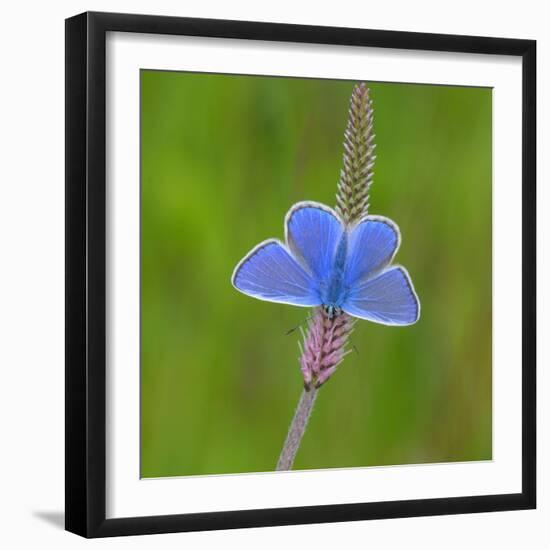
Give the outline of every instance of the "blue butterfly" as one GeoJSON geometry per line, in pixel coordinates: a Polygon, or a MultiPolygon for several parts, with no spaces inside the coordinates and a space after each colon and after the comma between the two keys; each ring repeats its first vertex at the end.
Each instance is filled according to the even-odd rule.
{"type": "Polygon", "coordinates": [[[329,318],[344,312],[355,317],[387,325],[411,325],[420,317],[420,303],[406,268],[396,265],[390,265],[399,247],[401,238],[398,226],[388,218],[370,215],[363,218],[351,227],[347,227],[336,212],[323,204],[312,202],[299,202],[292,207],[285,218],[285,244],[273,238],[264,241],[251,250],[237,265],[232,276],[232,283],[236,289],[245,294],[262,300],[306,307],[323,306],[329,318]]]}

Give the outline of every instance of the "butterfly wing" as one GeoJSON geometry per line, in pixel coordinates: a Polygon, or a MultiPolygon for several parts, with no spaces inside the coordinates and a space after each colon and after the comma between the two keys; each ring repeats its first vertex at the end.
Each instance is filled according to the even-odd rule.
{"type": "Polygon", "coordinates": [[[335,252],[344,232],[344,227],[337,214],[327,206],[313,202],[301,202],[294,205],[286,216],[285,222],[287,243],[293,254],[314,277],[318,281],[328,280],[333,267],[335,252]]]}
{"type": "Polygon", "coordinates": [[[236,267],[232,277],[232,282],[235,288],[245,294],[263,300],[307,307],[320,305],[320,299],[313,279],[293,257],[282,243],[273,239],[261,243],[246,255],[236,267]]]}
{"type": "Polygon", "coordinates": [[[409,275],[405,268],[398,266],[394,266],[365,281],[359,282],[351,289],[342,307],[345,312],[355,317],[387,325],[409,325],[415,323],[420,317],[420,304],[409,275]]]}
{"type": "Polygon", "coordinates": [[[380,216],[367,216],[356,225],[351,231],[349,237],[348,254],[346,262],[345,283],[348,287],[352,287],[359,281],[365,280],[389,265],[398,250],[401,238],[398,226],[390,219],[380,216]]]}

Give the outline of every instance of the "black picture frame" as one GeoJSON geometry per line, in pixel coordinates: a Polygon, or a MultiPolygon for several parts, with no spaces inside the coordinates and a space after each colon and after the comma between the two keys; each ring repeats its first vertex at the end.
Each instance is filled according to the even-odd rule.
{"type": "Polygon", "coordinates": [[[536,42],[531,40],[445,35],[358,29],[107,13],[84,13],[66,20],[66,529],[85,537],[96,537],[298,524],[528,509],[536,507],[536,128],[536,42]],[[106,175],[105,46],[107,31],[340,45],[505,55],[521,57],[523,70],[522,171],[522,277],[522,492],[509,494],[350,504],[106,519],[106,175]]]}

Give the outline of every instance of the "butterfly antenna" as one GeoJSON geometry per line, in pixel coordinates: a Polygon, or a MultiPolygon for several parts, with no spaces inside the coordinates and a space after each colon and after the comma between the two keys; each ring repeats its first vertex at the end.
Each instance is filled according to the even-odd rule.
{"type": "Polygon", "coordinates": [[[308,322],[312,319],[312,317],[308,317],[294,327],[285,332],[285,336],[289,335],[296,331],[298,329],[302,327],[302,325],[303,325],[308,322]]]}

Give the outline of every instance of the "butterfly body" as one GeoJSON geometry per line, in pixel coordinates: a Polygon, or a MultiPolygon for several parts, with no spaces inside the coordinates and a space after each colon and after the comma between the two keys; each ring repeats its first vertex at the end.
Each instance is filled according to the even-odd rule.
{"type": "Polygon", "coordinates": [[[323,308],[329,320],[330,319],[331,320],[336,317],[342,314],[344,312],[343,311],[340,307],[332,305],[323,305],[323,308]]]}
{"type": "Polygon", "coordinates": [[[320,203],[302,202],[293,206],[285,218],[286,243],[272,239],[263,242],[246,255],[236,267],[232,279],[233,285],[241,292],[259,299],[307,307],[322,306],[330,319],[344,312],[350,315],[388,325],[407,325],[417,321],[420,314],[420,304],[407,271],[403,267],[390,265],[400,243],[400,234],[397,225],[386,217],[367,216],[351,227],[346,226],[335,211],[320,203]]]}
{"type": "Polygon", "coordinates": [[[345,300],[346,292],[344,285],[344,276],[347,252],[347,235],[344,231],[337,246],[331,271],[329,271],[326,283],[322,283],[320,293],[320,300],[322,305],[326,308],[331,308],[330,311],[340,309],[345,300]]]}

